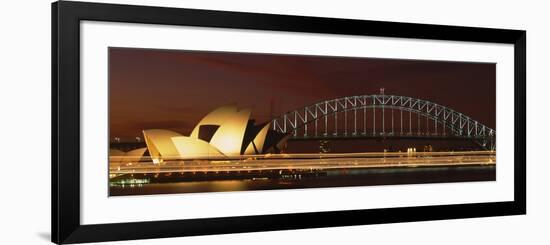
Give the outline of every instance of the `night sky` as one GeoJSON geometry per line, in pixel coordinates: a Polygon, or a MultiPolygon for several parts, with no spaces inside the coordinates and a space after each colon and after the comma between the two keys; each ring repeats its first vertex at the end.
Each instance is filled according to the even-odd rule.
{"type": "Polygon", "coordinates": [[[110,124],[110,137],[132,137],[141,136],[141,130],[155,128],[170,129],[188,135],[198,121],[210,111],[220,106],[235,103],[240,107],[252,107],[252,117],[258,122],[270,121],[270,114],[277,115],[317,102],[339,97],[379,93],[381,87],[385,87],[385,94],[402,95],[431,101],[457,110],[490,127],[495,128],[496,91],[495,64],[456,62],[312,56],[191,51],[109,48],[110,124]]]}

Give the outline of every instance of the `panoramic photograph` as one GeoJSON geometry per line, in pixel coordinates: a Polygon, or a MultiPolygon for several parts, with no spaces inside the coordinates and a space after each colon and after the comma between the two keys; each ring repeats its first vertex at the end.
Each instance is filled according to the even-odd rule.
{"type": "Polygon", "coordinates": [[[278,54],[149,49],[110,47],[108,60],[109,76],[109,196],[270,190],[285,189],[441,183],[496,180],[496,64],[492,63],[278,54]]]}

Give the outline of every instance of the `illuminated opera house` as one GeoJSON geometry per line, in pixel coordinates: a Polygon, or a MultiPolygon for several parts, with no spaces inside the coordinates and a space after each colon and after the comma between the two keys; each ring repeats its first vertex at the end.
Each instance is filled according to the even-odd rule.
{"type": "Polygon", "coordinates": [[[287,135],[275,131],[270,128],[270,123],[255,124],[254,120],[250,119],[251,109],[240,109],[233,105],[228,105],[216,109],[205,116],[194,128],[189,136],[185,136],[173,131],[162,129],[151,129],[143,130],[143,134],[146,145],[146,148],[141,148],[125,153],[111,150],[111,156],[115,155],[122,159],[129,157],[137,157],[142,156],[148,152],[154,164],[158,164],[168,160],[211,159],[225,159],[249,155],[272,153],[279,153],[286,141],[287,135]]]}

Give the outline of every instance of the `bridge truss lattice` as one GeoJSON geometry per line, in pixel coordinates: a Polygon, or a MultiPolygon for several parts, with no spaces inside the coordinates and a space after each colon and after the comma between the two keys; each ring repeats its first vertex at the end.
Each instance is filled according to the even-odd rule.
{"type": "Polygon", "coordinates": [[[276,131],[289,134],[296,139],[308,139],[351,138],[359,137],[432,138],[461,138],[473,140],[486,149],[495,150],[496,131],[462,113],[430,101],[403,96],[379,94],[373,94],[338,98],[319,102],[284,114],[272,120],[272,128],[276,131]]]}

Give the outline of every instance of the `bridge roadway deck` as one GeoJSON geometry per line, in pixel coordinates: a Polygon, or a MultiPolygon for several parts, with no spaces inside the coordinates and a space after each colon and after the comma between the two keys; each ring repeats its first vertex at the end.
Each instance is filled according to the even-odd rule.
{"type": "Polygon", "coordinates": [[[436,134],[420,134],[412,133],[414,134],[384,133],[375,133],[377,134],[367,133],[366,134],[360,133],[355,134],[353,133],[342,133],[334,134],[330,133],[326,135],[321,133],[317,135],[311,134],[307,135],[299,134],[295,136],[291,134],[288,140],[295,141],[322,140],[350,140],[373,139],[398,139],[421,140],[429,140],[452,141],[477,140],[487,138],[482,136],[471,136],[465,135],[461,136],[446,134],[448,135],[436,134]]]}
{"type": "Polygon", "coordinates": [[[199,172],[226,172],[287,170],[300,171],[307,171],[337,169],[380,168],[405,167],[442,167],[447,166],[451,167],[481,165],[496,165],[496,155],[494,151],[470,151],[468,152],[418,152],[413,154],[407,153],[371,153],[315,154],[287,154],[267,155],[245,156],[232,159],[207,161],[203,160],[190,160],[172,159],[161,165],[154,165],[149,161],[139,162],[123,166],[110,166],[110,175],[137,174],[174,173],[199,172]]]}

